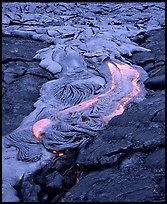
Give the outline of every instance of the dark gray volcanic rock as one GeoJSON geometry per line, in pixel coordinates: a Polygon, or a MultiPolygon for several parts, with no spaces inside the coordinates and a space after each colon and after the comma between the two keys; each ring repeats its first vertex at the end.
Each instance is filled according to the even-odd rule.
{"type": "MultiPolygon", "coordinates": [[[[160,92],[155,92],[157,93],[153,95],[149,94],[148,98],[138,104],[131,104],[125,111],[121,116],[117,116],[112,119],[108,125],[105,131],[100,131],[99,133],[100,137],[90,144],[87,144],[84,149],[81,150],[77,161],[81,166],[88,166],[91,164],[96,164],[96,159],[98,162],[100,158],[107,158],[118,153],[122,153],[122,155],[131,151],[139,151],[143,148],[147,149],[156,147],[156,145],[163,144],[164,140],[164,117],[165,107],[164,94],[160,92]],[[157,116],[160,111],[162,115],[158,120],[157,116]]],[[[112,164],[109,162],[110,166],[112,164]]],[[[105,164],[104,160],[103,163],[105,164]]],[[[107,159],[106,160],[107,165],[107,159]]]]}
{"type": "Polygon", "coordinates": [[[158,92],[148,94],[148,98],[138,104],[131,104],[121,116],[118,116],[112,119],[105,130],[99,132],[99,137],[92,142],[88,142],[80,152],[76,162],[82,170],[83,172],[77,185],[76,185],[67,193],[63,199],[66,202],[102,202],[100,201],[109,202],[135,202],[139,201],[141,202],[146,201],[151,202],[164,200],[164,180],[165,166],[164,143],[165,139],[164,124],[164,114],[165,110],[164,93],[158,92]],[[155,119],[160,111],[162,111],[161,116],[155,120],[155,119]]]}
{"type": "MultiPolygon", "coordinates": [[[[165,140],[165,91],[149,91],[149,89],[145,100],[137,104],[133,103],[129,104],[123,114],[115,117],[110,121],[105,130],[99,132],[99,136],[97,139],[87,142],[80,152],[76,161],[83,172],[78,183],[66,194],[62,201],[67,202],[129,202],[146,202],[164,201],[165,197],[164,193],[165,187],[165,156],[164,152],[165,140]]],[[[157,30],[149,33],[145,46],[152,49],[152,53],[135,53],[132,57],[133,61],[145,67],[152,62],[155,66],[160,59],[164,59],[164,34],[164,30],[157,30]],[[156,46],[159,41],[159,47],[156,46]]],[[[151,70],[155,71],[158,67],[154,66],[151,70]]],[[[151,84],[150,90],[154,88],[151,84]]],[[[160,89],[157,85],[155,89],[160,89]]]]}
{"type": "Polygon", "coordinates": [[[132,57],[128,58],[134,63],[139,65],[143,67],[148,74],[149,78],[145,83],[146,88],[154,90],[163,90],[165,87],[165,43],[164,45],[165,39],[165,30],[163,27],[162,29],[152,30],[154,31],[149,31],[143,34],[139,35],[134,39],[142,46],[152,50],[151,51],[151,52],[138,53],[134,53],[132,57]],[[139,40],[141,35],[145,36],[145,42],[141,43],[139,43],[139,40]]]}
{"type": "Polygon", "coordinates": [[[40,202],[49,201],[53,202],[55,201],[59,201],[62,196],[66,193],[71,186],[75,185],[77,181],[78,173],[80,171],[75,161],[77,157],[78,153],[78,149],[74,149],[72,150],[66,150],[65,155],[64,157],[56,157],[56,156],[50,160],[49,161],[45,166],[45,168],[43,168],[37,171],[33,174],[26,176],[21,179],[20,183],[17,187],[20,199],[24,202],[32,202],[32,200],[36,198],[37,199],[33,201],[37,201],[40,202]],[[39,193],[39,189],[41,189],[40,191],[39,193]]]}
{"type": "Polygon", "coordinates": [[[53,78],[53,75],[46,70],[39,67],[39,62],[33,59],[36,51],[41,48],[48,47],[47,43],[41,43],[33,40],[27,39],[23,39],[19,37],[3,37],[2,42],[2,87],[2,135],[8,134],[19,126],[21,122],[24,118],[26,116],[34,110],[33,105],[37,100],[39,96],[39,90],[43,83],[53,78]]]}
{"type": "Polygon", "coordinates": [[[156,194],[154,193],[156,189],[156,182],[154,182],[154,177],[151,171],[142,169],[139,167],[136,169],[128,169],[124,171],[117,169],[106,169],[100,171],[96,170],[84,176],[82,180],[78,183],[78,187],[76,191],[71,190],[63,201],[68,202],[124,202],[136,202],[140,201],[141,202],[148,201],[152,200],[152,201],[156,200],[156,194]]]}

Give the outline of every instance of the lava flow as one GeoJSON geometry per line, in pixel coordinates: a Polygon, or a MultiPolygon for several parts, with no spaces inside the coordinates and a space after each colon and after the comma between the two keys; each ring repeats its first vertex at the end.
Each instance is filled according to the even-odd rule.
{"type": "MultiPolygon", "coordinates": [[[[130,66],[126,64],[122,64],[114,63],[108,61],[107,64],[111,74],[112,78],[112,84],[110,88],[106,92],[95,97],[91,99],[85,101],[73,106],[60,111],[55,115],[54,119],[58,119],[63,114],[69,114],[69,115],[73,112],[81,111],[85,109],[90,108],[94,105],[102,104],[102,109],[105,109],[105,106],[109,106],[107,107],[107,111],[102,114],[100,114],[103,121],[106,125],[114,116],[122,114],[125,108],[125,105],[134,97],[140,92],[140,88],[138,84],[139,72],[130,66]],[[106,103],[102,102],[106,100],[106,103]],[[109,108],[110,112],[109,114],[108,110],[109,108]],[[109,103],[107,101],[108,99],[109,103]]],[[[32,130],[33,134],[37,139],[41,140],[42,138],[41,133],[39,133],[53,121],[50,119],[42,119],[34,124],[32,130]]],[[[82,122],[86,122],[87,120],[88,119],[82,118],[82,122]]],[[[57,153],[56,150],[55,152],[51,152],[53,153],[57,153]]],[[[60,154],[61,157],[64,154],[60,154]]]]}
{"type": "MultiPolygon", "coordinates": [[[[124,97],[118,102],[116,110],[107,116],[103,117],[104,120],[106,124],[115,116],[117,115],[121,115],[124,111],[124,108],[127,103],[140,92],[140,88],[137,82],[139,77],[139,72],[128,65],[126,64],[121,64],[115,63],[119,70],[121,74],[122,78],[125,78],[126,74],[131,73],[135,74],[134,75],[134,77],[131,81],[132,83],[132,90],[128,95],[124,97]]],[[[126,80],[123,80],[124,84],[123,84],[125,87],[126,80]]],[[[109,68],[111,65],[111,63],[108,63],[109,68]]]]}
{"type": "Polygon", "coordinates": [[[51,123],[51,120],[49,119],[43,119],[41,120],[40,120],[33,125],[32,130],[33,135],[39,140],[42,140],[41,133],[40,132],[47,126],[51,123]]]}
{"type": "Polygon", "coordinates": [[[133,87],[131,92],[120,100],[117,105],[117,109],[115,111],[108,115],[103,117],[104,122],[107,124],[114,116],[122,114],[125,106],[128,102],[130,100],[140,92],[140,88],[138,84],[137,83],[139,76],[139,72],[130,66],[126,64],[122,64],[107,62],[110,72],[112,76],[112,85],[109,90],[102,94],[86,101],[80,103],[76,105],[63,110],[58,112],[55,117],[56,118],[61,117],[59,116],[65,113],[69,113],[83,110],[84,109],[91,107],[94,104],[100,99],[110,94],[111,92],[115,91],[116,85],[118,84],[119,80],[117,77],[119,72],[121,75],[120,81],[124,83],[123,86],[126,86],[126,78],[133,73],[133,79],[131,80],[132,86],[133,87]]]}

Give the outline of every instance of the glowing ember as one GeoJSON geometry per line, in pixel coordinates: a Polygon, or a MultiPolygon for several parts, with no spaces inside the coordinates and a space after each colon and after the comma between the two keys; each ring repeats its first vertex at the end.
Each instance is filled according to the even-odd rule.
{"type": "Polygon", "coordinates": [[[56,154],[59,156],[64,156],[64,152],[58,152],[55,150],[50,150],[51,153],[56,154]]]}
{"type": "Polygon", "coordinates": [[[58,153],[58,156],[64,156],[64,154],[65,153],[62,152],[58,153]]]}
{"type": "Polygon", "coordinates": [[[86,122],[87,121],[87,117],[82,116],[82,122],[86,122]]]}
{"type": "Polygon", "coordinates": [[[82,110],[90,107],[102,97],[103,97],[109,94],[115,87],[115,73],[117,69],[115,65],[113,63],[109,62],[108,63],[109,69],[111,73],[112,77],[112,85],[110,89],[106,92],[100,95],[86,101],[80,103],[76,105],[71,107],[58,112],[55,117],[56,118],[61,117],[59,116],[65,113],[69,113],[69,111],[71,115],[71,112],[81,111],[82,110]]]}
{"type": "Polygon", "coordinates": [[[47,119],[43,119],[39,121],[34,124],[32,128],[32,132],[35,137],[39,140],[42,140],[42,137],[40,132],[47,126],[51,123],[51,120],[47,119]]]}
{"type": "Polygon", "coordinates": [[[80,138],[76,138],[75,141],[80,142],[81,139],[80,138]]]}
{"type": "Polygon", "coordinates": [[[59,153],[55,150],[50,151],[54,154],[58,154],[59,153]]]}

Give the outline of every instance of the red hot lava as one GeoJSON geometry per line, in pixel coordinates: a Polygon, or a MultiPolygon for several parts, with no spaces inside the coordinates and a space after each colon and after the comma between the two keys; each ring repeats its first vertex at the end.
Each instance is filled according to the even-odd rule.
{"type": "MultiPolygon", "coordinates": [[[[126,80],[126,76],[130,75],[132,72],[133,76],[133,79],[131,80],[132,86],[132,90],[128,95],[124,97],[119,101],[117,105],[117,109],[113,112],[107,116],[106,116],[103,118],[106,124],[115,116],[120,115],[124,112],[124,108],[127,103],[140,92],[140,88],[137,82],[138,82],[139,75],[140,76],[138,71],[134,69],[130,66],[126,64],[121,64],[115,63],[117,68],[118,68],[121,75],[124,80],[121,82],[125,83],[122,85],[125,86],[126,80]]],[[[110,62],[109,61],[108,65],[111,71],[112,67],[110,62]]]]}
{"type": "MultiPolygon", "coordinates": [[[[106,124],[115,116],[122,114],[124,110],[125,105],[134,97],[140,92],[140,88],[138,84],[139,72],[130,66],[126,64],[122,64],[114,63],[108,61],[107,63],[109,69],[112,76],[112,85],[109,89],[109,90],[102,94],[93,98],[80,103],[76,105],[63,110],[58,112],[55,117],[55,118],[59,118],[60,116],[61,115],[65,113],[70,114],[73,112],[80,111],[82,110],[90,107],[100,99],[103,97],[108,96],[110,93],[115,92],[118,96],[121,92],[121,88],[123,87],[125,92],[127,88],[128,90],[128,94],[120,99],[117,104],[116,107],[110,114],[106,115],[102,118],[106,124]],[[127,81],[128,83],[130,80],[130,86],[127,85],[127,81]],[[129,92],[129,87],[131,87],[131,89],[129,92]]],[[[53,122],[49,119],[42,119],[34,124],[32,130],[33,134],[38,140],[42,140],[41,131],[46,127],[53,122]]],[[[52,149],[52,153],[57,154],[60,156],[64,156],[64,153],[58,153],[57,151],[53,150],[52,149]]],[[[87,118],[83,117],[81,121],[86,122],[87,118]]]]}
{"type": "Polygon", "coordinates": [[[51,123],[51,120],[49,119],[43,119],[41,120],[40,120],[33,125],[32,130],[33,135],[39,140],[42,140],[41,131],[51,123]]]}

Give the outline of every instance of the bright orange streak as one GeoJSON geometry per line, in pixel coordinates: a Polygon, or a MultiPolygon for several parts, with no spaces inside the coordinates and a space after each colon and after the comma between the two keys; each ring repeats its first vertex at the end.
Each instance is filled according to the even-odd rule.
{"type": "Polygon", "coordinates": [[[59,153],[55,150],[51,150],[51,151],[53,154],[57,154],[59,153]]]}
{"type": "Polygon", "coordinates": [[[115,73],[117,69],[114,64],[113,64],[109,62],[108,61],[108,65],[110,64],[110,66],[108,66],[109,68],[111,74],[113,78],[112,79],[112,85],[110,89],[106,92],[100,95],[86,101],[80,103],[74,106],[68,108],[64,110],[58,112],[55,117],[59,117],[61,114],[70,112],[75,111],[73,112],[80,111],[89,107],[90,107],[102,97],[103,97],[109,94],[115,87],[115,73]]]}
{"type": "MultiPolygon", "coordinates": [[[[132,81],[132,85],[133,89],[131,93],[130,91],[130,94],[122,98],[117,105],[117,109],[114,112],[107,116],[103,117],[104,120],[107,125],[108,123],[113,117],[117,115],[121,115],[123,113],[125,105],[127,104],[129,100],[130,100],[140,92],[140,88],[138,84],[137,83],[139,77],[139,73],[137,72],[138,71],[129,66],[130,65],[122,64],[115,63],[120,70],[120,72],[122,76],[123,79],[128,73],[133,73],[134,75],[132,81]]],[[[126,81],[123,82],[126,83],[126,81]]],[[[122,85],[125,86],[125,84],[122,85]]]]}
{"type": "MultiPolygon", "coordinates": [[[[71,114],[74,110],[74,112],[83,110],[90,107],[101,98],[106,96],[113,91],[117,94],[119,94],[120,93],[122,88],[131,88],[132,85],[132,91],[127,95],[122,98],[118,103],[115,110],[110,114],[106,116],[103,117],[104,122],[107,124],[114,116],[122,114],[125,106],[128,102],[130,100],[140,92],[140,88],[138,84],[137,83],[139,76],[139,75],[138,71],[134,69],[130,66],[126,64],[122,64],[107,62],[110,72],[112,76],[112,85],[109,90],[102,94],[86,101],[82,102],[81,103],[58,112],[55,117],[57,117],[57,118],[61,116],[61,114],[66,113],[71,114]],[[129,82],[129,78],[131,79],[131,83],[130,87],[125,83],[129,82]]],[[[42,140],[42,137],[40,133],[42,130],[52,122],[50,119],[42,119],[34,124],[32,130],[33,134],[37,139],[42,140]]],[[[50,151],[54,154],[58,154],[58,156],[62,156],[65,154],[62,152],[58,152],[55,150],[50,151]]],[[[86,122],[87,118],[82,118],[82,122],[86,122]]],[[[79,142],[79,138],[75,140],[79,142]]],[[[122,90],[125,91],[127,90],[122,90]]]]}
{"type": "Polygon", "coordinates": [[[58,152],[55,150],[50,150],[51,153],[56,154],[59,156],[64,156],[64,153],[62,152],[58,152]]]}
{"type": "Polygon", "coordinates": [[[64,156],[64,153],[58,153],[58,156],[64,156]]]}
{"type": "Polygon", "coordinates": [[[40,120],[33,125],[32,130],[33,135],[39,140],[42,140],[41,133],[40,132],[47,126],[51,123],[51,120],[49,119],[43,119],[41,120],[40,120]]]}

